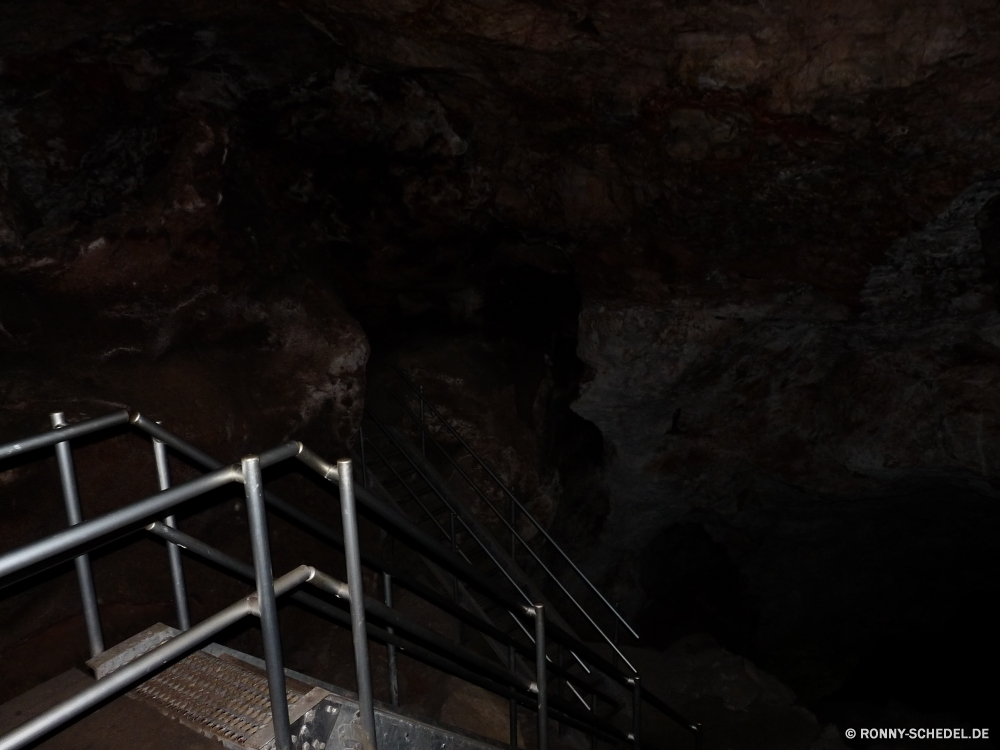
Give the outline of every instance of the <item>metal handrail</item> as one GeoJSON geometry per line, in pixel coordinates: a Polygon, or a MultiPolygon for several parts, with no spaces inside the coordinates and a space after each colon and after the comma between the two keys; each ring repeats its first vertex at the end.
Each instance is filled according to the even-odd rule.
{"type": "MultiPolygon", "coordinates": [[[[513,493],[492,470],[433,404],[427,400],[422,391],[395,365],[390,365],[395,372],[408,387],[415,392],[420,400],[421,408],[425,406],[431,410],[441,423],[484,470],[497,485],[529,520],[592,591],[612,613],[617,620],[638,640],[639,635],[628,622],[606,598],[547,531],[544,526],[529,512],[513,493]]],[[[522,544],[528,549],[527,543],[517,534],[522,544]]],[[[421,433],[425,428],[421,423],[421,433]]]]}
{"type": "MultiPolygon", "coordinates": [[[[450,502],[429,479],[422,467],[410,462],[427,485],[442,502],[454,518],[457,516],[469,535],[502,573],[518,593],[519,593],[529,605],[533,600],[514,579],[484,542],[450,502]]],[[[448,534],[415,492],[406,483],[395,469],[387,460],[379,447],[372,442],[372,446],[384,464],[389,467],[398,480],[447,539],[448,534]]],[[[370,417],[385,436],[404,455],[400,444],[375,415],[366,409],[365,413],[370,417]]],[[[515,623],[533,644],[534,640],[532,633],[517,617],[510,613],[515,623]]],[[[574,651],[569,652],[588,675],[591,671],[584,662],[574,651]]],[[[569,680],[566,681],[570,689],[584,705],[588,705],[586,701],[569,680]]],[[[465,553],[456,546],[454,536],[452,536],[452,546],[470,566],[471,562],[465,553]]],[[[552,662],[551,656],[548,661],[552,662]]]]}
{"type": "MultiPolygon", "coordinates": [[[[622,685],[631,689],[638,700],[645,701],[695,735],[696,747],[701,747],[703,737],[701,725],[688,720],[652,693],[639,687],[640,682],[637,670],[624,656],[615,643],[593,620],[580,604],[572,597],[554,574],[545,566],[527,543],[473,481],[428,431],[423,416],[425,408],[429,408],[440,422],[484,470],[516,507],[521,511],[610,611],[619,622],[637,639],[638,634],[610,602],[603,595],[541,524],[524,506],[433,404],[424,397],[423,389],[417,386],[397,366],[389,364],[393,371],[416,395],[419,401],[421,417],[419,421],[404,403],[395,400],[419,426],[422,446],[427,436],[479,496],[511,531],[512,535],[528,550],[545,571],[558,585],[610,646],[635,673],[630,677],[620,674],[617,668],[599,657],[591,662],[622,685]]],[[[588,659],[597,655],[588,649],[588,659]]]]}
{"type": "MultiPolygon", "coordinates": [[[[524,590],[502,563],[499,561],[494,553],[472,528],[462,518],[462,523],[471,536],[477,543],[479,547],[490,559],[494,565],[504,576],[513,587],[529,605],[532,601],[532,598],[524,590]]],[[[453,515],[456,515],[456,510],[448,500],[429,479],[427,475],[422,468],[410,460],[410,464],[418,472],[425,482],[435,493],[442,501],[453,515]]],[[[396,439],[386,428],[371,411],[366,409],[365,412],[376,424],[382,432],[394,445],[405,457],[405,453],[400,444],[396,439]]],[[[591,670],[587,666],[585,662],[572,650],[570,652],[575,661],[580,665],[583,670],[589,674],[591,670]]],[[[533,636],[530,630],[518,619],[514,618],[516,623],[529,640],[533,640],[533,636]]],[[[490,502],[479,490],[474,484],[474,488],[485,502],[492,507],[490,502]]],[[[533,550],[529,550],[543,568],[551,574],[540,559],[538,559],[533,550]]],[[[611,647],[628,663],[624,656],[620,652],[612,642],[611,647]]],[[[433,436],[429,436],[436,447],[443,451],[441,447],[433,436]]],[[[431,515],[421,502],[421,506],[429,516],[431,515]]],[[[373,446],[381,456],[381,452],[373,443],[372,448],[373,446]]],[[[462,472],[461,468],[455,465],[455,468],[460,472],[462,472]]],[[[401,404],[403,408],[408,410],[405,404],[401,404]]],[[[578,694],[578,698],[583,702],[583,698],[578,694]]],[[[469,558],[462,553],[466,560],[469,558]]],[[[383,461],[388,464],[383,457],[383,461]]],[[[395,469],[392,469],[395,474],[395,469]]]]}
{"type": "MultiPolygon", "coordinates": [[[[257,591],[251,611],[260,617],[275,743],[278,750],[292,750],[282,658],[265,514],[261,469],[308,451],[301,443],[289,441],[260,454],[245,457],[239,466],[227,466],[85,522],[70,515],[70,528],[0,555],[0,588],[53,566],[68,554],[87,560],[86,575],[79,577],[91,645],[101,644],[96,596],[86,596],[89,579],[89,559],[82,556],[116,538],[139,531],[142,523],[163,515],[191,499],[233,482],[244,483],[257,591]]],[[[68,447],[66,435],[90,434],[126,422],[129,414],[119,412],[72,430],[63,424],[61,412],[51,416],[55,430],[28,439],[0,445],[0,456],[5,457],[55,445],[65,494],[76,496],[75,477],[67,468],[68,447]]],[[[13,750],[27,744],[92,707],[118,689],[114,680],[89,689],[33,719],[0,739],[0,750],[13,750]]],[[[349,584],[354,601],[361,602],[361,578],[357,529],[351,485],[351,461],[341,461],[336,468],[326,465],[323,477],[339,483],[349,584]]],[[[362,728],[374,739],[375,729],[363,605],[351,606],[361,711],[362,728]]],[[[119,680],[138,678],[167,662],[137,661],[135,668],[120,670],[119,680]]],[[[207,637],[216,632],[203,623],[174,640],[183,645],[200,635],[207,637]]],[[[224,610],[222,629],[244,615],[242,605],[224,610]]],[[[160,473],[161,487],[166,478],[160,473]]]]}
{"type": "MultiPolygon", "coordinates": [[[[614,640],[603,631],[590,614],[577,600],[534,550],[518,535],[514,526],[499,510],[471,478],[443,448],[433,435],[428,435],[431,441],[472,488],[482,500],[521,543],[540,567],[591,625],[613,651],[637,675],[637,670],[618,647],[614,640]]],[[[412,413],[406,405],[398,401],[403,409],[413,418],[412,413]]],[[[497,564],[503,571],[503,566],[497,564]]]]}
{"type": "MultiPolygon", "coordinates": [[[[637,731],[628,736],[597,718],[596,708],[583,715],[573,706],[544,692],[547,670],[604,699],[608,697],[544,657],[545,645],[551,639],[581,653],[591,664],[624,685],[634,683],[556,623],[544,622],[541,605],[526,606],[508,598],[461,557],[436,543],[399,513],[362,487],[353,487],[350,460],[331,465],[300,443],[292,441],[243,460],[241,464],[226,466],[141,415],[118,413],[64,427],[24,440],[0,445],[0,459],[56,444],[130,421],[153,438],[161,492],[0,556],[0,588],[43,570],[68,557],[85,553],[140,530],[141,525],[212,489],[233,482],[244,482],[251,530],[254,569],[236,561],[237,572],[256,581],[258,592],[250,613],[260,616],[277,747],[289,747],[288,721],[274,595],[283,591],[284,578],[272,582],[264,510],[266,505],[301,523],[317,536],[346,550],[348,583],[327,583],[327,590],[348,601],[355,646],[363,727],[375,741],[367,640],[368,634],[413,656],[538,711],[540,737],[544,737],[546,715],[606,739],[631,739],[637,747],[637,731]],[[388,575],[397,575],[400,583],[451,613],[488,635],[498,636],[518,651],[530,651],[488,623],[359,550],[354,498],[369,515],[375,516],[384,528],[409,540],[414,547],[522,620],[545,633],[540,646],[536,639],[536,676],[534,697],[517,674],[484,662],[480,656],[451,644],[429,644],[428,630],[403,620],[387,606],[364,597],[361,588],[361,561],[388,575]],[[344,537],[263,489],[260,469],[293,457],[340,488],[344,537]],[[160,464],[163,444],[210,470],[208,474],[168,489],[169,477],[160,464]],[[389,626],[383,629],[365,622],[366,609],[389,626]],[[397,629],[410,638],[393,633],[397,629]]],[[[169,524],[153,520],[145,528],[172,544],[195,553],[213,549],[177,531],[169,524]]],[[[699,729],[657,699],[667,714],[700,737],[699,729]]],[[[0,739],[0,750],[16,748],[32,740],[18,734],[17,744],[6,744],[20,729],[0,739]]],[[[298,591],[292,597],[335,611],[339,610],[298,591]]],[[[65,722],[67,715],[56,710],[46,721],[65,722]]],[[[203,623],[182,634],[191,640],[203,623]]],[[[95,704],[78,704],[78,713],[95,704]]]]}

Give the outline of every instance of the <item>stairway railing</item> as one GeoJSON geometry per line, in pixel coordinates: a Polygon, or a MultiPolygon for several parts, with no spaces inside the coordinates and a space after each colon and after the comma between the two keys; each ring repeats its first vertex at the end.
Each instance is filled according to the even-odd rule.
{"type": "Polygon", "coordinates": [[[584,585],[598,600],[614,619],[616,635],[620,623],[635,639],[640,636],[625,618],[558,543],[539,520],[535,518],[513,492],[442,414],[438,408],[425,397],[423,388],[417,385],[398,367],[391,366],[396,375],[418,399],[419,415],[415,414],[405,402],[393,393],[393,398],[419,428],[422,449],[426,455],[426,443],[429,438],[432,444],[500,521],[510,534],[512,560],[518,544],[524,548],[549,580],[562,592],[617,657],[636,673],[635,667],[618,647],[617,638],[610,635],[597,623],[596,618],[572,593],[517,530],[518,517],[522,516],[533,526],[555,553],[558,559],[567,565],[584,585]],[[429,411],[458,444],[508,500],[508,514],[504,514],[443,446],[429,432],[426,416],[429,411]]]}
{"type": "MultiPolygon", "coordinates": [[[[557,624],[548,621],[540,604],[527,606],[507,596],[453,551],[442,547],[392,507],[352,481],[352,463],[345,459],[332,466],[299,442],[289,441],[234,465],[224,465],[147,418],[122,411],[0,445],[0,460],[53,446],[66,446],[56,450],[71,527],[0,555],[0,589],[72,558],[89,573],[89,553],[114,541],[148,531],[168,542],[168,549],[195,555],[255,584],[256,592],[212,616],[82,692],[0,737],[0,750],[18,750],[191,651],[229,625],[250,614],[260,617],[276,748],[289,750],[291,743],[275,597],[287,594],[297,603],[353,631],[362,728],[376,747],[375,723],[367,642],[370,638],[538,712],[539,748],[545,750],[549,717],[608,742],[630,741],[637,748],[639,707],[643,699],[691,731],[700,747],[700,729],[647,691],[641,690],[638,677],[625,675],[557,624]],[[127,423],[153,438],[161,492],[88,521],[80,517],[69,447],[70,440],[107,431],[127,423]],[[371,554],[360,551],[355,502],[380,526],[501,606],[535,631],[533,650],[371,554]],[[495,663],[405,617],[385,603],[363,596],[361,563],[382,574],[391,591],[392,580],[441,609],[535,662],[535,679],[530,682],[505,665],[495,663]],[[230,483],[243,483],[249,517],[252,567],[176,529],[171,519],[175,508],[230,483]],[[595,668],[634,691],[633,730],[630,734],[597,716],[596,708],[587,713],[545,690],[549,671],[596,697],[607,699],[597,688],[548,660],[546,646],[554,642],[573,650],[595,668]],[[268,507],[345,552],[348,581],[342,583],[304,565],[277,579],[272,578],[266,516],[268,507]],[[264,489],[262,469],[294,458],[339,489],[343,535],[264,489]],[[170,448],[210,472],[170,488],[164,446],[170,448]],[[349,603],[349,614],[296,588],[308,582],[349,603]],[[367,619],[366,614],[383,624],[381,628],[367,619]]],[[[98,606],[90,575],[78,575],[92,650],[102,647],[98,606]]],[[[185,590],[181,565],[170,565],[180,622],[186,609],[185,590]]]]}

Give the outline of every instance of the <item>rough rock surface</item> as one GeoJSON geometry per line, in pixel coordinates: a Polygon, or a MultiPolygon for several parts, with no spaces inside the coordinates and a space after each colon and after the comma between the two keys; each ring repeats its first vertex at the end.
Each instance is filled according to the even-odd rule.
{"type": "MultiPolygon", "coordinates": [[[[643,549],[663,526],[697,517],[749,578],[759,614],[758,641],[773,658],[818,646],[843,666],[853,638],[873,637],[881,628],[899,628],[924,601],[941,601],[946,610],[972,595],[984,582],[961,571],[990,570],[994,556],[998,405],[996,399],[998,314],[991,256],[996,252],[980,228],[995,209],[1000,183],[987,180],[972,186],[926,228],[895,243],[882,264],[872,266],[855,315],[814,295],[806,286],[763,294],[737,279],[719,279],[711,298],[682,295],[659,306],[591,304],[582,311],[580,355],[595,372],[574,408],[599,426],[614,457],[607,474],[612,500],[601,548],[643,549]],[[852,633],[842,631],[843,620],[852,621],[852,633]]],[[[803,670],[822,681],[822,666],[812,662],[803,670]]]]}

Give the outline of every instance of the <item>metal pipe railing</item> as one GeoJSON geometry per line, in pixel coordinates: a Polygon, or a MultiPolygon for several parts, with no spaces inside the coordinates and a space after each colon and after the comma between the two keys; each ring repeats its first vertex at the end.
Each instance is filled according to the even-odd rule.
{"type": "MultiPolygon", "coordinates": [[[[446,538],[450,538],[452,551],[460,554],[465,561],[471,563],[470,559],[456,544],[456,535],[454,529],[456,517],[479,547],[490,559],[496,569],[500,571],[511,585],[521,596],[526,604],[530,604],[533,600],[501,562],[496,555],[463,516],[460,511],[438,488],[430,479],[424,469],[407,456],[403,446],[374,414],[366,410],[366,414],[376,425],[382,433],[407,460],[413,468],[449,511],[452,527],[450,536],[444,529],[414,491],[410,488],[376,445],[372,443],[371,447],[375,449],[383,463],[387,465],[397,479],[446,538]]],[[[515,623],[533,643],[531,631],[517,618],[512,615],[515,623]]],[[[588,675],[591,671],[580,657],[571,652],[574,659],[588,675]]],[[[570,688],[586,706],[585,700],[571,684],[570,688]]],[[[458,585],[456,580],[455,589],[455,600],[458,601],[458,585]]]]}
{"type": "MultiPolygon", "coordinates": [[[[337,462],[337,475],[340,491],[340,501],[344,533],[344,541],[352,624],[361,725],[373,747],[375,746],[375,722],[366,626],[356,509],[353,489],[351,461],[344,459],[337,462]]],[[[328,583],[330,579],[324,577],[317,584],[328,583]]]]}
{"type": "MultiPolygon", "coordinates": [[[[27,568],[43,565],[48,567],[61,561],[66,554],[124,529],[163,515],[174,508],[193,498],[241,479],[240,468],[229,466],[191,480],[122,508],[76,525],[38,541],[29,544],[0,556],[0,581],[27,568]]],[[[0,586],[9,585],[5,581],[0,586]]]]}
{"type": "Polygon", "coordinates": [[[55,430],[48,431],[26,438],[5,443],[0,445],[0,460],[14,456],[22,455],[41,448],[50,446],[127,423],[129,419],[129,411],[122,410],[100,417],[89,419],[55,430]]]}
{"type": "MultiPolygon", "coordinates": [[[[179,630],[185,631],[190,628],[190,616],[181,553],[179,547],[175,544],[167,542],[167,551],[179,630]]],[[[171,485],[171,480],[167,453],[165,443],[153,437],[152,441],[157,472],[158,483],[161,491],[168,489],[171,485]]],[[[163,521],[167,526],[176,527],[176,517],[172,514],[164,517],[163,521]]]]}
{"type": "MultiPolygon", "coordinates": [[[[457,605],[450,599],[441,595],[370,553],[361,552],[361,559],[364,564],[378,572],[390,574],[394,581],[449,615],[464,622],[488,636],[504,644],[514,646],[524,656],[533,658],[534,648],[523,645],[475,614],[457,605]]],[[[264,496],[268,506],[280,513],[320,540],[343,549],[345,540],[335,530],[294,507],[269,491],[265,491],[264,496]]],[[[137,414],[131,418],[134,424],[193,461],[208,469],[216,469],[223,464],[167,430],[160,425],[137,414]]],[[[336,478],[337,470],[303,445],[298,456],[299,460],[311,465],[314,470],[322,476],[336,478]]],[[[594,687],[572,673],[550,665],[550,670],[588,692],[593,691],[594,687]]],[[[622,705],[608,694],[598,691],[600,699],[617,710],[622,705]]],[[[519,626],[524,627],[520,620],[515,618],[519,626]]],[[[406,519],[399,515],[401,521],[408,523],[406,519]]],[[[389,506],[384,506],[387,511],[393,511],[389,506]]]]}
{"type": "MultiPolygon", "coordinates": [[[[532,684],[526,682],[512,669],[506,672],[486,660],[476,652],[447,640],[438,634],[395,612],[369,597],[364,597],[366,612],[376,619],[386,618],[385,623],[394,623],[395,627],[379,628],[366,619],[369,637],[383,643],[391,644],[400,651],[437,668],[465,679],[471,674],[477,674],[494,687],[520,691],[520,703],[533,707],[537,702],[532,684]],[[395,628],[406,635],[399,636],[395,628]]],[[[253,568],[198,540],[159,522],[155,522],[146,528],[155,535],[180,545],[184,550],[248,581],[255,580],[253,568]]],[[[352,623],[350,615],[304,592],[298,591],[290,594],[290,598],[299,605],[349,628],[352,623]]],[[[313,582],[318,587],[345,601],[350,601],[350,592],[346,584],[330,577],[317,574],[313,582]]],[[[585,718],[564,702],[557,702],[555,709],[568,708],[567,714],[582,722],[585,718]]],[[[603,729],[610,731],[610,724],[603,729]]]]}
{"type": "MultiPolygon", "coordinates": [[[[473,458],[497,485],[529,520],[599,599],[621,624],[625,626],[634,637],[639,638],[638,634],[625,619],[575,563],[572,559],[551,536],[540,522],[532,516],[512,492],[472,448],[432,403],[426,400],[423,394],[423,389],[415,385],[398,367],[390,365],[404,383],[416,393],[420,401],[422,414],[425,404],[441,423],[473,458]]],[[[425,432],[421,419],[421,435],[425,432]]],[[[522,544],[527,545],[522,538],[522,544]]]]}
{"type": "Polygon", "coordinates": [[[276,750],[291,750],[291,737],[282,654],[266,519],[262,487],[261,462],[259,456],[251,455],[241,460],[256,584],[267,678],[271,705],[276,750]]]}
{"type": "MultiPolygon", "coordinates": [[[[65,701],[41,713],[0,738],[0,750],[18,750],[133,685],[196,648],[213,636],[247,616],[255,613],[257,594],[252,594],[234,603],[190,629],[124,666],[65,701]]],[[[274,592],[280,595],[308,580],[315,571],[307,566],[301,566],[272,582],[274,592]]]]}
{"type": "MultiPolygon", "coordinates": [[[[95,657],[104,651],[104,646],[97,598],[89,555],[85,553],[77,556],[74,560],[91,657],[95,657]]],[[[79,499],[71,450],[69,440],[55,443],[55,450],[68,522],[71,527],[82,523],[82,513],[79,499]]],[[[62,412],[50,413],[52,427],[56,430],[60,430],[68,426],[62,412]]]]}
{"type": "MultiPolygon", "coordinates": [[[[516,704],[536,708],[540,718],[540,737],[544,742],[548,717],[615,742],[629,736],[597,717],[595,702],[585,715],[558,696],[549,696],[546,685],[549,670],[563,678],[580,698],[574,684],[598,697],[599,692],[561,666],[550,664],[545,649],[548,637],[584,655],[592,665],[606,672],[610,664],[552,622],[547,629],[542,608],[514,603],[452,550],[438,546],[414,525],[363,488],[353,488],[351,462],[344,460],[333,466],[297,442],[288,442],[242,461],[240,466],[225,466],[138,413],[131,422],[153,437],[161,492],[0,556],[0,588],[16,576],[32,575],[70,556],[89,552],[124,534],[134,533],[142,523],[178,551],[180,546],[255,581],[258,592],[247,598],[249,612],[261,618],[277,750],[290,748],[275,597],[299,584],[284,587],[287,576],[272,580],[264,505],[270,506],[296,521],[305,520],[310,531],[345,549],[349,577],[346,585],[309,568],[308,580],[348,601],[351,615],[301,591],[291,594],[296,601],[351,627],[354,637],[363,725],[374,743],[376,739],[367,646],[369,636],[396,649],[512,700],[512,720],[516,718],[516,704]],[[391,592],[385,603],[364,596],[361,585],[361,561],[393,577],[404,587],[431,595],[427,600],[510,646],[513,652],[531,650],[424,585],[393,572],[384,562],[360,552],[354,498],[368,513],[469,585],[512,612],[516,622],[534,620],[536,683],[526,685],[513,669],[509,670],[400,616],[391,606],[391,592]],[[191,499],[232,482],[244,482],[250,520],[253,569],[181,533],[171,524],[151,519],[160,518],[172,522],[172,510],[191,499]],[[261,469],[294,457],[340,488],[344,537],[264,490],[261,469]],[[205,467],[210,473],[170,488],[164,445],[205,467]],[[385,629],[366,621],[366,612],[385,624],[385,629]]],[[[0,446],[0,457],[16,455],[124,423],[129,415],[120,412],[0,446]]],[[[41,716],[39,720],[63,722],[94,705],[76,697],[41,716]]],[[[14,749],[37,738],[38,724],[34,720],[0,739],[0,750],[14,749]]],[[[195,643],[209,621],[238,607],[239,603],[172,639],[171,644],[195,643]]],[[[666,713],[698,732],[698,728],[668,709],[666,713]]],[[[614,679],[627,681],[624,675],[608,672],[614,679]]],[[[135,668],[153,663],[142,657],[135,668]]],[[[136,681],[146,675],[134,672],[136,681]]]]}
{"type": "MultiPolygon", "coordinates": [[[[538,558],[514,527],[514,508],[520,509],[589,587],[613,614],[616,627],[621,622],[635,638],[638,634],[610,602],[601,593],[543,527],[493,472],[432,403],[426,400],[421,389],[414,385],[399,368],[391,366],[399,377],[420,399],[421,406],[426,405],[441,423],[488,474],[509,498],[512,505],[511,516],[509,520],[489,501],[475,483],[457,464],[432,435],[428,434],[432,442],[460,473],[483,500],[488,503],[493,511],[512,532],[512,540],[516,537],[567,595],[564,586],[538,558]]],[[[647,691],[642,691],[642,699],[695,735],[696,747],[700,748],[703,736],[701,725],[688,720],[657,697],[647,691]]],[[[612,665],[587,648],[590,663],[625,687],[631,687],[630,678],[620,673],[616,665],[612,665]]],[[[594,626],[611,648],[614,654],[622,659],[637,676],[637,671],[616,645],[589,616],[587,612],[570,596],[576,606],[594,626]]],[[[416,420],[409,407],[395,399],[412,419],[416,420]]],[[[422,418],[419,425],[422,436],[427,430],[422,418]]]]}
{"type": "MultiPolygon", "coordinates": [[[[566,587],[544,562],[538,554],[517,533],[515,528],[511,526],[503,514],[458,464],[443,448],[433,436],[429,436],[432,442],[483,501],[510,530],[512,534],[519,540],[535,561],[610,647],[616,655],[636,673],[636,669],[618,647],[614,640],[607,636],[591,615],[569,591],[566,587]]],[[[494,563],[507,575],[508,579],[513,580],[504,568],[494,559],[494,563]]],[[[403,409],[413,417],[407,406],[397,399],[403,409]]],[[[485,550],[485,545],[480,542],[485,550]]]]}
{"type": "MultiPolygon", "coordinates": [[[[355,487],[355,495],[362,505],[384,524],[411,541],[418,550],[432,558],[443,567],[512,613],[524,612],[523,606],[502,595],[489,580],[448,549],[440,546],[407,519],[364,488],[355,487]]],[[[553,623],[549,623],[548,630],[551,636],[623,686],[630,687],[629,678],[583,643],[553,623]]],[[[337,481],[337,468],[322,459],[302,445],[296,458],[329,481],[337,481]]],[[[643,698],[666,715],[699,736],[700,727],[690,722],[653,695],[644,690],[643,698]]],[[[213,459],[189,445],[184,445],[186,455],[203,463],[218,463],[213,459]]],[[[169,439],[174,437],[164,430],[159,433],[169,439]]],[[[268,493],[267,499],[271,505],[276,498],[268,493]]],[[[467,615],[472,615],[462,610],[457,610],[467,615]]]]}

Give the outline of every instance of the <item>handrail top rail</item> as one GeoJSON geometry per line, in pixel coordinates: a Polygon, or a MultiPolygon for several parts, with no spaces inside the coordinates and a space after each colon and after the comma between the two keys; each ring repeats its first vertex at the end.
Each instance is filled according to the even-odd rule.
{"type": "MultiPolygon", "coordinates": [[[[164,514],[187,501],[229,483],[245,481],[240,463],[224,465],[141,414],[122,410],[0,445],[0,459],[25,453],[130,422],[151,436],[206,467],[210,472],[132,503],[0,555],[0,589],[10,584],[3,579],[26,569],[79,550],[87,545],[116,532],[164,514]]],[[[473,568],[465,564],[448,550],[414,537],[415,547],[432,555],[491,598],[521,618],[529,621],[535,613],[533,607],[509,600],[473,568]]],[[[329,482],[339,483],[338,468],[323,459],[298,441],[290,440],[256,455],[261,469],[295,457],[329,482]]],[[[555,623],[550,623],[547,630],[559,641],[585,656],[590,663],[623,685],[630,685],[630,678],[555,623]]],[[[398,529],[405,520],[363,487],[355,487],[355,495],[368,508],[398,529]]],[[[690,722],[647,691],[642,691],[644,699],[689,730],[700,734],[700,726],[690,722]]]]}
{"type": "Polygon", "coordinates": [[[21,455],[62,442],[94,433],[116,426],[127,423],[130,418],[129,412],[125,410],[119,410],[103,416],[88,419],[62,427],[57,427],[29,437],[0,444],[0,460],[10,457],[21,455]]]}

